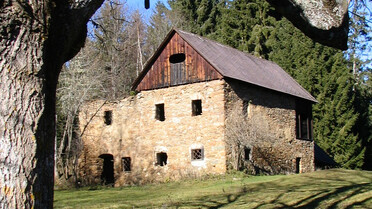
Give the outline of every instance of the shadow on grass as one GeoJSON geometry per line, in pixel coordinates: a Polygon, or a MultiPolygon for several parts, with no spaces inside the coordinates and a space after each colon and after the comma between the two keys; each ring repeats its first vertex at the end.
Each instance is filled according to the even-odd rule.
{"type": "Polygon", "coordinates": [[[268,182],[260,184],[250,185],[242,185],[237,192],[205,196],[195,199],[180,203],[175,203],[170,206],[177,208],[180,207],[193,207],[214,209],[226,207],[227,208],[234,208],[238,207],[247,208],[300,208],[353,208],[358,206],[361,208],[371,208],[372,200],[372,180],[370,176],[360,175],[357,177],[361,179],[358,184],[354,182],[355,176],[348,180],[347,173],[334,170],[332,176],[322,175],[315,176],[297,175],[291,180],[268,182]],[[265,193],[270,196],[269,198],[265,197],[265,193]]]}
{"type": "Polygon", "coordinates": [[[117,208],[207,208],[211,209],[224,208],[343,208],[371,208],[372,202],[372,172],[358,171],[353,171],[341,169],[321,171],[305,174],[270,177],[253,177],[253,179],[243,177],[235,178],[230,177],[223,179],[196,181],[189,181],[167,184],[152,185],[140,187],[129,187],[104,189],[91,191],[91,190],[74,191],[72,195],[67,191],[57,192],[57,197],[55,201],[56,208],[112,208],[115,206],[117,208]]]}

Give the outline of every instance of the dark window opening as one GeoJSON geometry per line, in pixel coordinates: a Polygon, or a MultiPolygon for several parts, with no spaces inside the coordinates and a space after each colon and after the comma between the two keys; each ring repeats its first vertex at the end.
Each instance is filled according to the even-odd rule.
{"type": "Polygon", "coordinates": [[[171,63],[179,63],[184,62],[186,57],[184,53],[176,53],[178,54],[174,54],[169,57],[170,64],[171,63]]]}
{"type": "Polygon", "coordinates": [[[192,149],[191,152],[191,159],[194,160],[203,160],[204,156],[203,149],[192,149]]]}
{"type": "Polygon", "coordinates": [[[295,173],[300,173],[301,165],[301,159],[302,158],[298,157],[296,159],[296,164],[295,173]]]}
{"type": "Polygon", "coordinates": [[[111,125],[112,123],[112,111],[105,111],[104,114],[104,121],[106,125],[111,125]]]}
{"type": "Polygon", "coordinates": [[[131,158],[129,157],[123,157],[122,160],[122,165],[123,171],[127,171],[125,172],[131,171],[131,158]]]}
{"type": "Polygon", "coordinates": [[[201,115],[202,113],[202,101],[200,100],[192,100],[192,116],[194,116],[201,115]]]}
{"type": "Polygon", "coordinates": [[[156,161],[157,159],[156,165],[163,166],[167,164],[167,160],[168,156],[167,158],[167,153],[161,152],[160,153],[156,153],[156,161]]]}
{"type": "Polygon", "coordinates": [[[103,159],[102,171],[101,176],[101,180],[104,185],[113,185],[114,183],[114,164],[113,155],[109,154],[103,154],[98,157],[102,159],[103,159]]]}
{"type": "Polygon", "coordinates": [[[311,140],[312,138],[312,113],[311,104],[308,104],[304,102],[297,101],[296,106],[296,137],[299,139],[311,140]]]}
{"type": "Polygon", "coordinates": [[[164,121],[165,119],[165,117],[164,104],[156,104],[155,107],[156,107],[155,110],[156,108],[155,113],[155,119],[159,120],[160,121],[164,121]]]}
{"type": "Polygon", "coordinates": [[[105,71],[110,72],[111,72],[112,69],[111,66],[105,66],[104,69],[105,71]]]}
{"type": "Polygon", "coordinates": [[[244,147],[244,160],[250,160],[251,158],[250,159],[251,149],[248,147],[244,147]]]}

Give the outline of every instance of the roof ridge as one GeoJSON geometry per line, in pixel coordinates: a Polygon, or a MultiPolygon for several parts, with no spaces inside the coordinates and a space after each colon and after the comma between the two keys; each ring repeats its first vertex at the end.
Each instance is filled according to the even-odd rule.
{"type": "MultiPolygon", "coordinates": [[[[246,56],[252,57],[258,59],[260,59],[264,61],[270,62],[274,64],[279,66],[278,64],[270,60],[260,57],[255,56],[255,55],[245,51],[242,51],[238,49],[228,45],[220,43],[220,42],[210,39],[206,37],[189,32],[177,29],[174,30],[177,32],[179,32],[186,33],[186,34],[194,36],[204,41],[212,42],[225,48],[231,49],[243,54],[248,55],[246,56]]],[[[188,43],[191,44],[193,43],[188,43]]]]}

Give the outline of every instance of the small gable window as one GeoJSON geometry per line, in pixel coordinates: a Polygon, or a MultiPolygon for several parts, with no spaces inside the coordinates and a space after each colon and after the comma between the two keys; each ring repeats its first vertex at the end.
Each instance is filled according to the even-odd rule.
{"type": "Polygon", "coordinates": [[[202,101],[200,100],[192,100],[192,116],[197,116],[202,114],[202,101]]]}
{"type": "Polygon", "coordinates": [[[161,166],[165,166],[167,163],[167,157],[168,159],[167,153],[163,152],[159,152],[161,153],[156,153],[156,165],[161,166]]]}
{"type": "Polygon", "coordinates": [[[155,107],[155,119],[159,120],[160,121],[164,121],[165,119],[164,103],[160,104],[156,104],[155,107]]]}
{"type": "Polygon", "coordinates": [[[124,172],[127,172],[131,171],[131,158],[129,157],[123,157],[122,160],[122,168],[124,172]]]}
{"type": "Polygon", "coordinates": [[[112,111],[105,111],[104,114],[104,123],[107,125],[111,125],[112,123],[112,111]]]}
{"type": "Polygon", "coordinates": [[[191,160],[203,160],[204,158],[204,153],[203,149],[191,149],[191,160]]]}
{"type": "Polygon", "coordinates": [[[174,64],[176,63],[180,63],[185,61],[186,57],[184,53],[176,53],[178,54],[174,54],[169,57],[169,59],[170,63],[174,64]]]}

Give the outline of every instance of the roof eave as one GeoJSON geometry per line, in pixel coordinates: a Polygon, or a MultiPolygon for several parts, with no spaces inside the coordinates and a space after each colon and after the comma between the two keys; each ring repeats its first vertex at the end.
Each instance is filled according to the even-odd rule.
{"type": "Polygon", "coordinates": [[[298,98],[306,100],[312,102],[314,104],[319,102],[313,97],[313,96],[309,94],[308,97],[297,95],[286,92],[285,92],[275,89],[258,84],[251,82],[249,82],[242,80],[241,79],[227,76],[223,76],[224,79],[226,79],[226,78],[235,80],[239,81],[255,86],[266,89],[272,91],[278,92],[282,94],[284,94],[298,98]]]}

